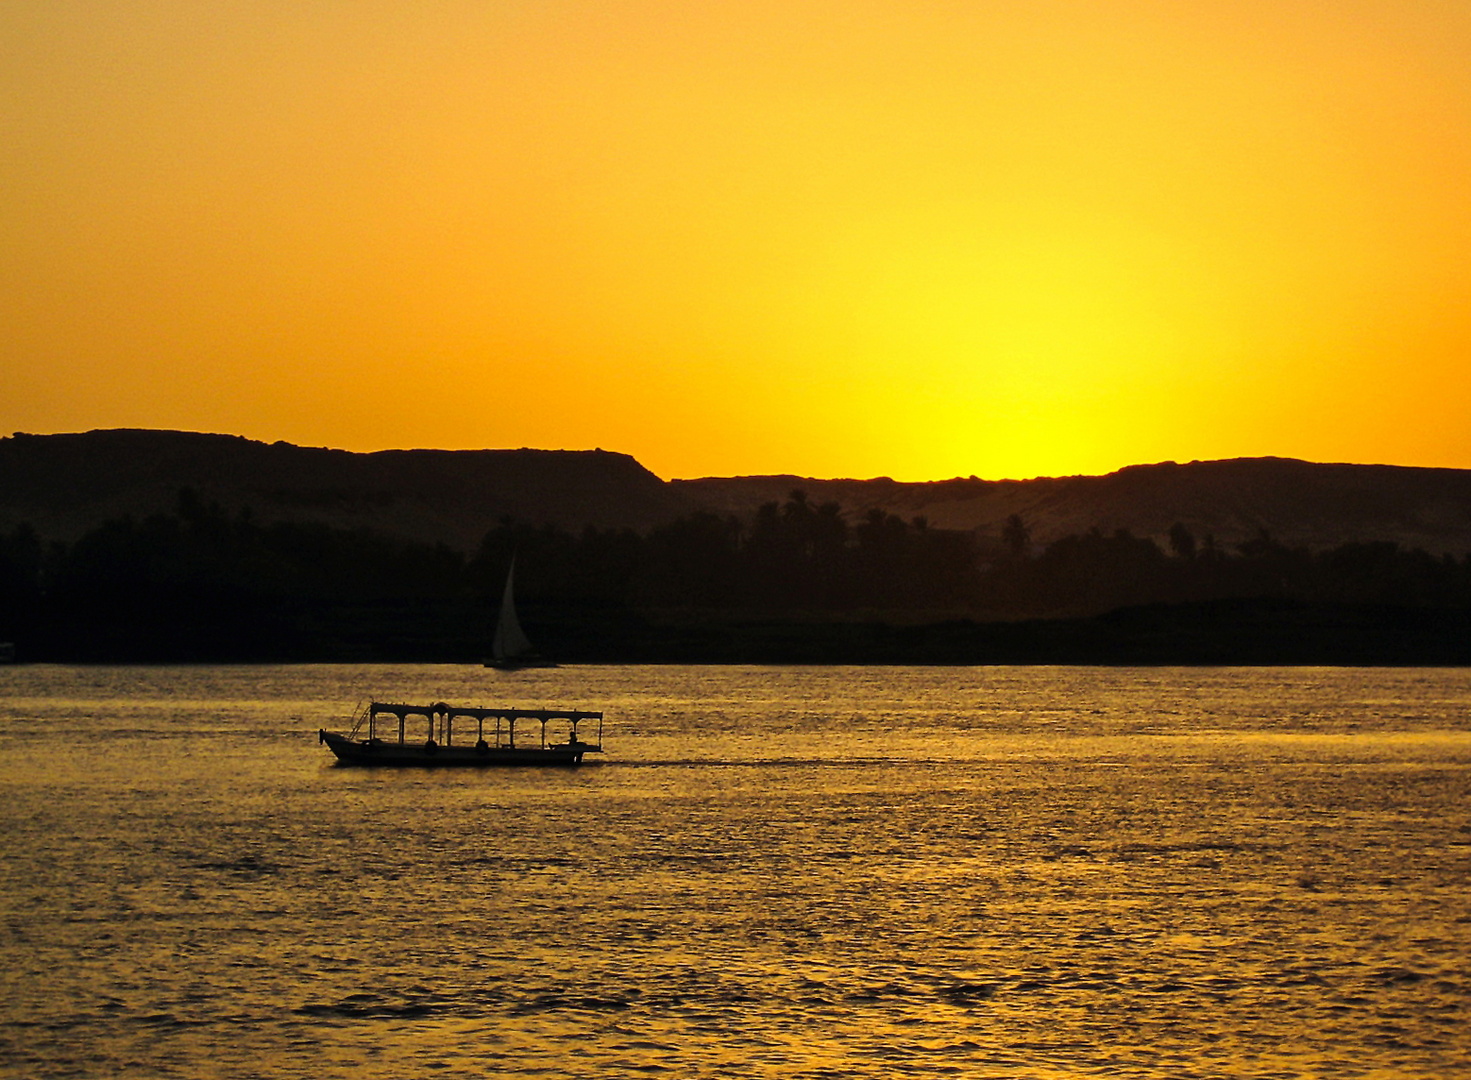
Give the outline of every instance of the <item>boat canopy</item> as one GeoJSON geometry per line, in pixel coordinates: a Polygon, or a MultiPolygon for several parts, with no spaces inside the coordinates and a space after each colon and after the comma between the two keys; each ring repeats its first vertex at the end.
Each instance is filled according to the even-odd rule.
{"type": "Polygon", "coordinates": [[[369,710],[372,716],[383,715],[393,715],[402,720],[409,716],[421,716],[427,719],[438,718],[454,719],[460,717],[472,717],[478,720],[497,718],[512,720],[527,718],[542,721],[565,719],[575,723],[591,719],[601,720],[604,714],[599,711],[585,711],[561,709],[521,709],[494,707],[452,706],[443,702],[426,705],[375,702],[370,703],[369,710]]]}
{"type": "Polygon", "coordinates": [[[369,743],[377,742],[377,717],[387,715],[395,716],[398,722],[398,744],[406,743],[406,719],[413,716],[422,717],[427,723],[427,743],[437,745],[436,732],[446,746],[453,744],[455,719],[472,718],[477,721],[478,746],[484,743],[490,734],[496,747],[502,746],[502,722],[510,748],[516,746],[516,725],[519,720],[540,721],[540,744],[547,746],[547,726],[550,721],[565,721],[570,729],[567,745],[589,746],[596,750],[601,748],[603,712],[566,709],[524,709],[499,707],[453,706],[441,701],[429,704],[396,703],[372,701],[358,715],[349,738],[356,738],[366,722],[369,743]],[[595,719],[598,723],[597,742],[584,744],[578,733],[578,724],[595,719]],[[493,732],[486,732],[486,720],[495,721],[493,732]]]}

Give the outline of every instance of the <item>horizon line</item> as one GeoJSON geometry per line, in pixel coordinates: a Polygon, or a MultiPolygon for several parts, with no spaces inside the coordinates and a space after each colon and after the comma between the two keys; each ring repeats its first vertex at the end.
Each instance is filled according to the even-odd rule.
{"type": "Polygon", "coordinates": [[[787,480],[823,483],[887,483],[907,485],[940,484],[962,482],[996,484],[1106,477],[1137,469],[1143,469],[1229,463],[1271,461],[1329,467],[1382,468],[1411,470],[1464,472],[1469,470],[1456,466],[1408,465],[1386,462],[1321,461],[1279,454],[1255,454],[1213,458],[1194,458],[1183,462],[1173,459],[1129,463],[1104,472],[1076,472],[988,478],[973,474],[904,481],[885,474],[870,476],[815,476],[784,472],[758,472],[665,477],[653,472],[634,453],[597,447],[417,447],[387,446],[369,450],[356,450],[343,447],[299,443],[284,439],[271,440],[229,432],[123,426],[47,432],[17,431],[8,436],[0,436],[0,443],[21,438],[77,437],[104,434],[180,435],[239,440],[265,446],[279,446],[367,456],[376,454],[409,453],[600,453],[626,457],[664,483],[692,483],[710,480],[787,480]]]}

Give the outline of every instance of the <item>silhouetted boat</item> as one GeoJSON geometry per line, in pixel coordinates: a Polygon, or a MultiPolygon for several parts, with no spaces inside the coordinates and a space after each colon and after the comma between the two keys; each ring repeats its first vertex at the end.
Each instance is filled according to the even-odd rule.
{"type": "Polygon", "coordinates": [[[326,743],[341,764],[360,765],[405,766],[577,765],[586,753],[602,753],[602,713],[576,710],[457,707],[442,702],[426,705],[371,702],[356,718],[350,732],[345,735],[319,729],[319,743],[326,743]],[[477,740],[472,744],[454,744],[454,721],[466,718],[477,720],[477,740]],[[540,722],[539,738],[529,742],[516,743],[516,723],[527,719],[540,722]],[[407,736],[407,721],[412,715],[424,718],[428,727],[425,741],[411,741],[407,736]],[[376,721],[379,716],[394,716],[398,722],[389,739],[379,738],[376,721]],[[582,741],[577,730],[580,722],[598,720],[597,742],[582,741]],[[548,723],[566,727],[565,742],[548,741],[548,723]],[[487,733],[487,721],[494,720],[494,728],[487,733]]]}
{"type": "Polygon", "coordinates": [[[538,655],[519,623],[514,602],[514,581],[515,559],[513,555],[509,568],[491,648],[491,657],[484,661],[484,666],[502,669],[512,669],[530,667],[556,667],[556,662],[538,655]]]}

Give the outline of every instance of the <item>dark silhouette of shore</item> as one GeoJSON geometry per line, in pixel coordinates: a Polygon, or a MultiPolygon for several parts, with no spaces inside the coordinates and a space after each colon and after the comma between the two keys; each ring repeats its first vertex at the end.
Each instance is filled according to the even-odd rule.
{"type": "Polygon", "coordinates": [[[69,543],[46,539],[24,524],[0,534],[0,640],[15,641],[17,661],[113,662],[375,660],[477,662],[483,655],[508,564],[516,555],[520,614],[535,639],[561,662],[1278,664],[1463,664],[1471,662],[1471,558],[1404,549],[1393,542],[1349,543],[1321,551],[1286,546],[1266,532],[1229,550],[1179,523],[1170,530],[1169,549],[1120,529],[1108,536],[1095,529],[1039,546],[1018,514],[992,538],[870,510],[855,521],[835,503],[813,504],[801,491],[762,506],[750,522],[698,510],[647,531],[503,523],[488,531],[475,552],[315,522],[259,522],[248,510],[231,513],[186,487],[170,513],[112,519],[69,543]]]}

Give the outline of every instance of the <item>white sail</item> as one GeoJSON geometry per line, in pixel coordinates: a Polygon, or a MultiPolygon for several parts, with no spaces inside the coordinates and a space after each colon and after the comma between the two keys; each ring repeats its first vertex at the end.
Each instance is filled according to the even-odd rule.
{"type": "Polygon", "coordinates": [[[530,653],[533,647],[519,623],[514,604],[514,573],[515,561],[513,556],[507,578],[498,620],[492,642],[492,654],[496,661],[509,660],[530,653]]]}

